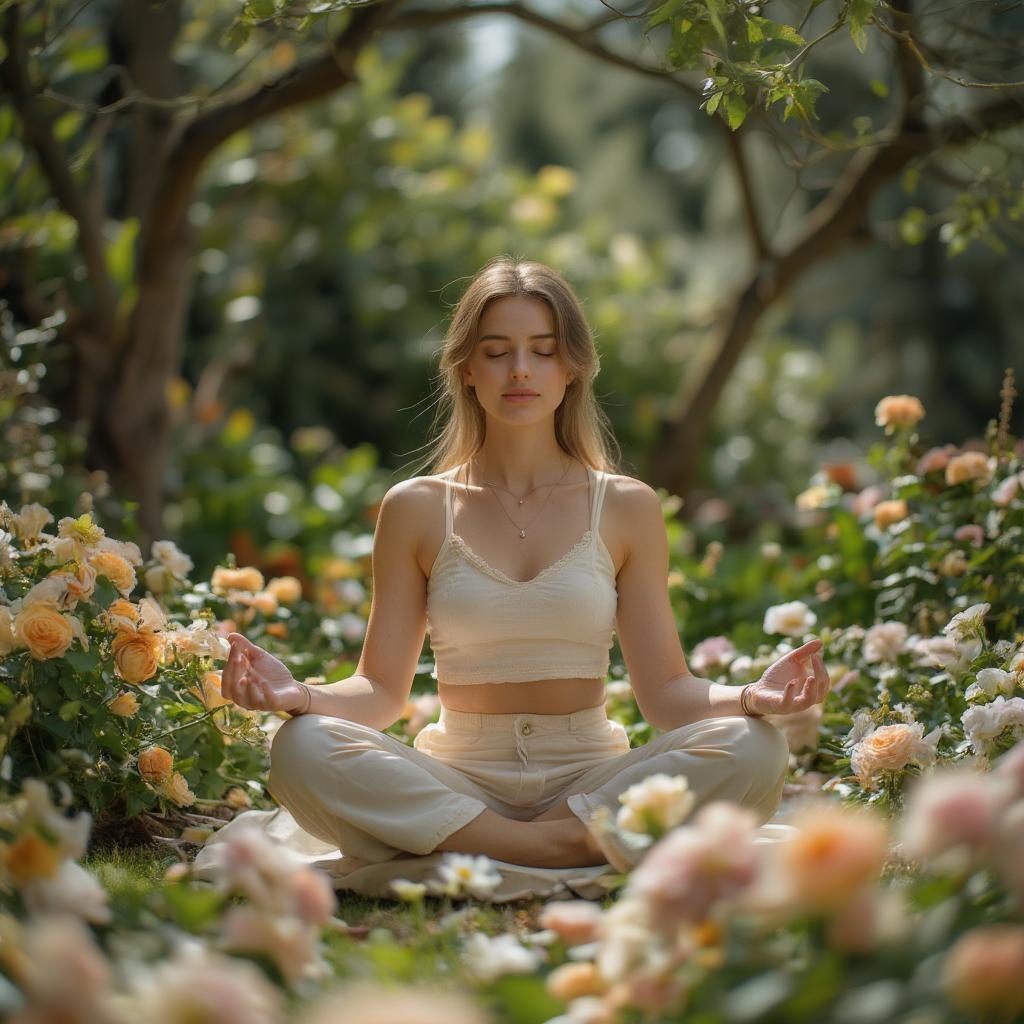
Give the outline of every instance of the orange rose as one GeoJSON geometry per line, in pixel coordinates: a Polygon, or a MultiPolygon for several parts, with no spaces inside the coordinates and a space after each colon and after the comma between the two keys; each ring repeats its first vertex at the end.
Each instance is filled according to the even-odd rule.
{"type": "Polygon", "coordinates": [[[174,772],[172,777],[166,780],[161,787],[161,793],[178,806],[182,807],[189,806],[195,802],[195,794],[191,791],[185,778],[180,772],[174,772]]]}
{"type": "Polygon", "coordinates": [[[204,674],[202,681],[202,692],[198,694],[207,710],[213,710],[220,707],[231,705],[232,701],[222,697],[220,673],[211,671],[204,674]]]}
{"type": "Polygon", "coordinates": [[[50,604],[39,602],[23,608],[14,620],[14,636],[19,645],[27,648],[32,657],[38,660],[46,660],[63,656],[71,644],[76,634],[74,627],[69,618],[50,604]]]}
{"type": "Polygon", "coordinates": [[[884,427],[887,434],[892,434],[896,427],[913,427],[926,415],[923,405],[919,399],[910,395],[902,394],[888,396],[879,401],[875,409],[875,417],[876,425],[884,427]]]}
{"type": "Polygon", "coordinates": [[[1001,923],[976,927],[961,936],[947,954],[943,970],[943,986],[950,1001],[956,1006],[986,1019],[1015,1020],[1024,1010],[1024,986],[1020,983],[1024,972],[1024,926],[1001,923]]]}
{"type": "Polygon", "coordinates": [[[152,678],[158,670],[161,643],[155,633],[144,631],[119,630],[113,642],[112,647],[116,669],[121,678],[128,683],[137,684],[152,678]]]}
{"type": "Polygon", "coordinates": [[[121,693],[108,704],[108,708],[110,712],[120,717],[131,717],[136,714],[140,706],[138,701],[134,695],[126,691],[121,693]]]}
{"type": "Polygon", "coordinates": [[[888,855],[888,838],[885,825],[876,815],[845,808],[822,805],[806,808],[791,822],[799,831],[791,841],[779,845],[778,852],[787,879],[798,902],[811,911],[826,911],[842,905],[865,885],[878,881],[888,855]]]}
{"type": "Polygon", "coordinates": [[[264,586],[264,578],[258,569],[251,567],[233,569],[218,567],[214,572],[211,578],[211,586],[214,593],[222,595],[235,590],[253,592],[261,591],[264,586]]]}
{"type": "Polygon", "coordinates": [[[141,751],[138,757],[137,765],[140,774],[147,783],[156,786],[160,785],[170,779],[173,767],[173,759],[171,754],[165,749],[158,746],[154,746],[141,751]]]}
{"type": "Polygon", "coordinates": [[[7,870],[16,883],[20,885],[42,878],[53,878],[56,874],[62,859],[58,847],[49,843],[34,831],[15,840],[7,849],[4,858],[7,870]]]}
{"type": "Polygon", "coordinates": [[[851,758],[851,768],[858,777],[862,785],[872,789],[873,777],[883,770],[899,770],[905,768],[915,752],[920,739],[920,731],[905,723],[897,723],[880,727],[862,739],[854,748],[851,758]]]}
{"type": "Polygon", "coordinates": [[[135,570],[127,560],[112,551],[101,550],[90,556],[89,562],[98,574],[109,579],[126,598],[135,587],[137,579],[135,570]]]}
{"type": "Polygon", "coordinates": [[[117,598],[110,604],[106,610],[106,614],[110,617],[122,617],[136,623],[139,619],[139,609],[130,601],[123,598],[117,598]]]}
{"type": "Polygon", "coordinates": [[[991,473],[988,463],[988,458],[983,452],[968,451],[954,457],[950,460],[945,469],[945,478],[947,485],[951,486],[972,480],[977,480],[983,484],[988,483],[991,478],[991,473]]]}
{"type": "Polygon", "coordinates": [[[603,979],[593,962],[564,963],[552,970],[545,980],[545,986],[549,994],[560,1001],[567,1002],[583,996],[599,994],[605,987],[603,979]]]}
{"type": "Polygon", "coordinates": [[[874,507],[873,511],[875,524],[879,530],[885,530],[890,526],[906,518],[910,514],[906,501],[902,499],[879,501],[874,507]]]}
{"type": "Polygon", "coordinates": [[[284,576],[271,579],[266,586],[266,592],[272,594],[280,603],[288,605],[295,603],[302,597],[302,584],[295,576],[284,576]]]}

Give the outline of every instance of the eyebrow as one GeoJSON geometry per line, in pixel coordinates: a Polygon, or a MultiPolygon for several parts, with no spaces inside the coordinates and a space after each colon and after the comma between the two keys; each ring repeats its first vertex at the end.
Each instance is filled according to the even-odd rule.
{"type": "MultiPolygon", "coordinates": [[[[478,339],[482,342],[490,340],[495,340],[510,341],[511,339],[506,336],[495,334],[488,334],[478,339]]],[[[537,340],[557,337],[554,334],[549,333],[530,336],[530,340],[537,340]]]]}

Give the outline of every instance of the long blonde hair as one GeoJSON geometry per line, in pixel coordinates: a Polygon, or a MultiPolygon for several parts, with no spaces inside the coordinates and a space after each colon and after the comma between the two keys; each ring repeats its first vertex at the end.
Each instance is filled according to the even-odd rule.
{"type": "Polygon", "coordinates": [[[438,370],[439,392],[433,425],[436,436],[425,446],[429,452],[419,466],[440,473],[466,462],[483,445],[486,423],[485,413],[472,388],[463,382],[463,371],[476,345],[481,317],[489,303],[501,297],[528,296],[545,301],[552,310],[559,353],[574,375],[554,416],[555,438],[562,450],[591,468],[619,473],[620,448],[609,421],[593,394],[593,383],[600,368],[600,360],[579,299],[560,273],[540,262],[501,254],[488,261],[474,276],[453,311],[440,356],[438,370]]]}

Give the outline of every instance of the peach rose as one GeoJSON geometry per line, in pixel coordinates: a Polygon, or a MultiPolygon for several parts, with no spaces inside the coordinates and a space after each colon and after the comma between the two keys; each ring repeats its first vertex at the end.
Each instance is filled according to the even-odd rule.
{"type": "Polygon", "coordinates": [[[194,690],[201,699],[207,710],[213,710],[220,707],[232,705],[233,702],[223,697],[221,688],[222,682],[221,673],[213,671],[204,673],[200,691],[194,690]]]}
{"type": "Polygon", "coordinates": [[[95,569],[96,573],[107,578],[126,598],[136,586],[137,579],[135,570],[129,562],[116,553],[109,551],[99,551],[90,556],[89,563],[95,569]]]}
{"type": "Polygon", "coordinates": [[[545,980],[545,985],[549,994],[560,1001],[567,1002],[583,996],[599,994],[605,986],[603,980],[594,963],[587,961],[574,963],[565,963],[552,970],[545,980]]]}
{"type": "Polygon", "coordinates": [[[947,485],[952,486],[960,483],[976,480],[983,484],[987,484],[991,478],[991,472],[988,458],[983,452],[968,451],[951,458],[945,469],[945,478],[947,485]]]}
{"type": "Polygon", "coordinates": [[[125,619],[133,623],[138,622],[139,618],[139,610],[132,602],[123,598],[117,598],[106,608],[106,616],[110,619],[117,617],[125,619]]]}
{"type": "Polygon", "coordinates": [[[294,575],[272,578],[266,586],[266,592],[271,594],[282,604],[290,605],[298,601],[302,596],[302,584],[294,575]]]}
{"type": "Polygon", "coordinates": [[[108,704],[108,708],[112,714],[122,717],[133,717],[139,710],[139,703],[135,696],[127,691],[123,691],[108,704]]]}
{"type": "Polygon", "coordinates": [[[820,804],[806,807],[790,822],[799,832],[793,839],[772,848],[778,855],[786,883],[796,904],[812,911],[831,911],[842,906],[866,885],[878,882],[888,854],[888,836],[885,824],[876,814],[843,807],[820,804]]]}
{"type": "Polygon", "coordinates": [[[813,485],[796,496],[795,503],[796,507],[802,510],[814,510],[820,508],[830,496],[831,492],[828,486],[822,485],[813,485]]]}
{"type": "Polygon", "coordinates": [[[543,929],[551,929],[568,946],[572,946],[597,941],[601,919],[601,908],[594,903],[585,900],[554,901],[543,907],[538,916],[538,925],[543,929]]]}
{"type": "Polygon", "coordinates": [[[62,858],[59,847],[48,842],[35,832],[30,832],[13,841],[4,853],[4,861],[7,872],[19,886],[35,880],[53,878],[58,871],[62,858]]]}
{"type": "Polygon", "coordinates": [[[97,573],[94,567],[85,562],[78,562],[74,573],[66,574],[67,595],[71,602],[86,601],[90,599],[94,592],[95,588],[97,573]]]}
{"type": "Polygon", "coordinates": [[[163,783],[160,788],[161,793],[179,807],[189,806],[195,802],[195,794],[191,791],[185,778],[180,772],[174,772],[172,776],[163,783]]]}
{"type": "Polygon", "coordinates": [[[246,792],[241,788],[236,786],[230,788],[225,795],[225,802],[230,806],[236,809],[246,809],[252,807],[252,801],[246,792]]]}
{"type": "Polygon", "coordinates": [[[923,726],[919,723],[897,723],[880,727],[862,738],[854,747],[851,756],[851,767],[864,788],[873,789],[876,776],[883,771],[896,771],[904,769],[911,761],[921,764],[930,764],[934,759],[934,747],[923,738],[923,726]]]}
{"type": "Polygon", "coordinates": [[[956,445],[948,444],[947,445],[930,449],[921,457],[917,464],[916,469],[917,474],[921,476],[931,472],[939,472],[944,471],[951,458],[959,453],[959,449],[956,445]]]}
{"type": "Polygon", "coordinates": [[[238,591],[257,592],[263,590],[264,584],[264,577],[257,568],[249,567],[231,569],[224,567],[219,567],[214,570],[211,580],[211,586],[214,593],[224,595],[231,591],[238,591]]]}
{"type": "Polygon", "coordinates": [[[906,428],[915,426],[926,414],[923,405],[919,399],[911,395],[901,394],[886,397],[879,401],[875,409],[875,419],[876,425],[884,427],[887,434],[892,434],[897,427],[906,428]]]}
{"type": "Polygon", "coordinates": [[[1016,1019],[1024,1010],[1024,985],[1020,982],[1024,974],[1024,926],[1003,923],[976,927],[961,936],[947,954],[943,969],[943,986],[949,1001],[959,1008],[986,1018],[1008,1021],[1016,1019]]]}
{"type": "Polygon", "coordinates": [[[152,785],[161,785],[170,778],[173,767],[173,757],[165,748],[154,746],[141,751],[138,757],[137,765],[140,774],[146,782],[152,785]]]}
{"type": "Polygon", "coordinates": [[[137,684],[152,678],[158,670],[161,644],[156,634],[142,630],[122,630],[118,631],[112,645],[112,650],[118,675],[128,683],[137,684]]]}
{"type": "Polygon", "coordinates": [[[26,647],[35,660],[46,660],[63,656],[77,635],[81,635],[81,623],[76,629],[71,616],[62,613],[49,603],[37,602],[23,608],[15,618],[13,623],[14,635],[19,646],[26,647]]]}
{"type": "Polygon", "coordinates": [[[874,507],[873,512],[875,525],[880,530],[885,530],[892,525],[905,519],[909,514],[909,509],[905,500],[901,499],[879,501],[874,507]]]}

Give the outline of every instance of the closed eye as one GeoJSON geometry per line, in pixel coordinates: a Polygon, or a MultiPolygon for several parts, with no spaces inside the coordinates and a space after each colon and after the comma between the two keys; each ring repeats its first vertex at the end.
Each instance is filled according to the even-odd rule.
{"type": "MultiPolygon", "coordinates": [[[[509,353],[498,353],[496,354],[486,354],[487,358],[493,359],[494,358],[499,358],[509,353]]],[[[555,356],[557,353],[546,353],[538,352],[537,355],[550,358],[555,356]]]]}

